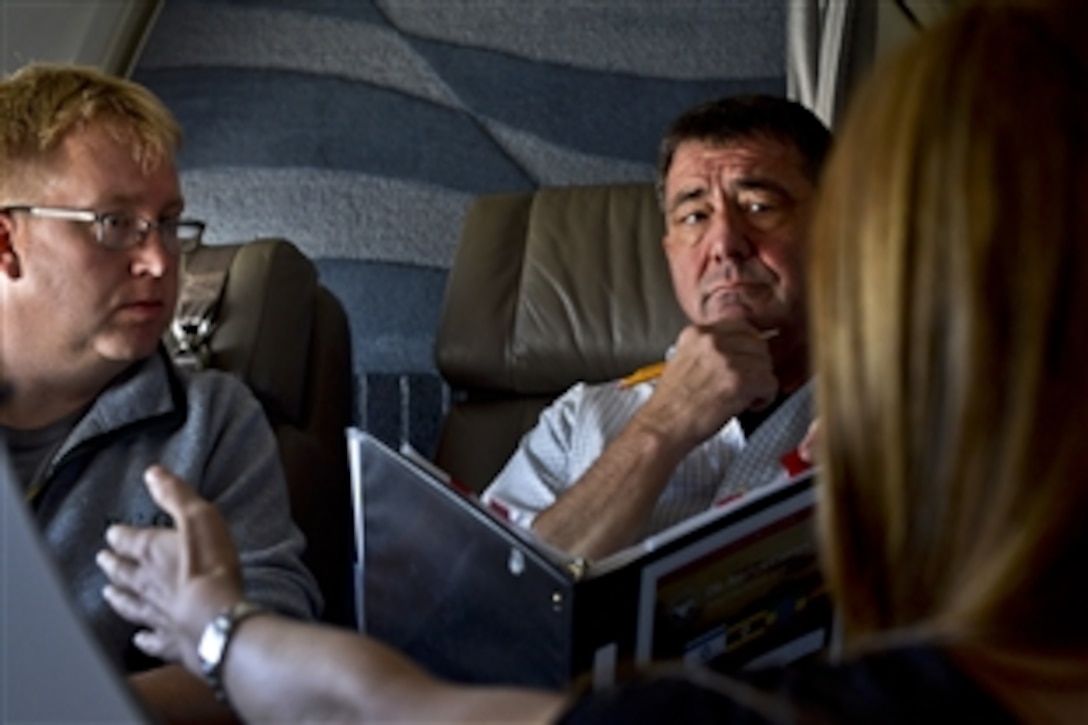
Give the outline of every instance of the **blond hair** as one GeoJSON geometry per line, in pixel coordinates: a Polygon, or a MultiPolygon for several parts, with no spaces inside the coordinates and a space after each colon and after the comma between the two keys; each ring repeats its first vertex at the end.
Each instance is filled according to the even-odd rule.
{"type": "Polygon", "coordinates": [[[825,570],[841,611],[846,644],[857,647],[892,632],[1040,651],[1084,652],[1088,647],[1088,591],[1081,580],[1088,547],[1088,324],[1088,206],[1081,198],[1088,187],[1088,74],[1075,34],[1088,27],[1078,3],[1045,8],[1034,3],[988,3],[969,9],[920,38],[869,78],[856,98],[828,167],[814,226],[810,284],[824,462],[821,515],[825,570]]]}
{"type": "Polygon", "coordinates": [[[57,64],[30,64],[0,81],[0,193],[10,194],[27,170],[47,161],[68,135],[92,124],[102,124],[119,140],[131,144],[133,158],[145,169],[149,169],[175,154],[181,142],[181,129],[171,113],[150,91],[136,83],[108,75],[91,67],[57,64]]]}

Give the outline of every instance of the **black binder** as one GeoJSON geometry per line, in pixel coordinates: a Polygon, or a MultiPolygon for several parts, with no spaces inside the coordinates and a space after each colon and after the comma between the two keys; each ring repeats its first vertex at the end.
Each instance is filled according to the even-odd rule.
{"type": "Polygon", "coordinates": [[[785,663],[822,649],[828,642],[832,611],[818,570],[812,528],[814,493],[810,474],[759,490],[697,516],[604,559],[592,563],[563,554],[526,531],[507,522],[418,456],[394,451],[364,431],[348,431],[357,539],[360,629],[401,650],[436,674],[459,681],[565,687],[586,675],[596,684],[609,683],[625,666],[680,659],[704,662],[723,670],[767,663],[785,663]]]}

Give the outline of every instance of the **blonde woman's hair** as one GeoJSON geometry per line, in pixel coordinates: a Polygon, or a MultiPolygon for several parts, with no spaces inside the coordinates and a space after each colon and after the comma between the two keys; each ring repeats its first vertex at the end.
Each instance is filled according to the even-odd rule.
{"type": "Polygon", "coordinates": [[[810,284],[824,462],[821,516],[825,570],[841,609],[846,646],[862,646],[884,631],[1041,651],[1084,652],[1088,647],[1088,590],[1083,581],[1088,554],[1088,201],[1088,88],[1083,39],[1088,17],[1080,3],[990,2],[971,9],[926,34],[875,72],[856,97],[829,164],[814,226],[810,284]]]}
{"type": "Polygon", "coordinates": [[[27,171],[47,162],[66,137],[90,124],[101,124],[119,140],[131,144],[134,159],[145,169],[149,169],[175,154],[181,142],[181,129],[169,110],[149,91],[139,84],[109,75],[90,67],[56,64],[31,64],[0,80],[0,194],[9,195],[20,185],[21,178],[27,171]]]}

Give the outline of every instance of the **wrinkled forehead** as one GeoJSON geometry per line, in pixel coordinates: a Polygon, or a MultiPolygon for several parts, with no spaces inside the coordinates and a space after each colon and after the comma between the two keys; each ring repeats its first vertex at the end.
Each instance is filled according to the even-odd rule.
{"type": "Polygon", "coordinates": [[[670,199],[677,193],[695,188],[718,186],[729,188],[753,185],[779,187],[793,195],[803,197],[811,193],[812,185],[806,174],[803,158],[794,145],[768,137],[758,136],[725,142],[691,140],[681,143],[677,148],[665,182],[666,199],[670,199]]]}

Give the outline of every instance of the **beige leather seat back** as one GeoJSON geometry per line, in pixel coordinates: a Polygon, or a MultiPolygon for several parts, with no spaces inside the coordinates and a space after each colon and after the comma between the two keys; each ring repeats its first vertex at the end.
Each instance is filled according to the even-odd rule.
{"type": "MultiPolygon", "coordinates": [[[[347,317],[338,300],[319,283],[313,263],[286,239],[261,239],[246,243],[202,248],[186,260],[176,321],[189,317],[190,326],[199,327],[193,311],[210,320],[203,364],[235,374],[248,384],[263,406],[274,429],[287,478],[293,516],[309,541],[304,559],[320,584],[326,602],[324,620],[349,625],[354,622],[353,542],[350,487],[347,466],[345,428],[352,423],[353,382],[350,334],[347,317]],[[209,283],[217,290],[210,309],[201,309],[209,283]]],[[[168,334],[167,344],[180,362],[192,361],[178,352],[176,340],[168,334]]]]}
{"type": "Polygon", "coordinates": [[[436,344],[436,363],[455,396],[441,431],[435,461],[473,490],[481,490],[503,466],[522,434],[533,425],[544,406],[576,381],[598,382],[618,378],[649,362],[660,360],[685,322],[677,305],[661,243],[663,225],[652,186],[646,183],[543,188],[534,192],[486,196],[475,199],[466,213],[458,249],[450,273],[436,344]]]}

